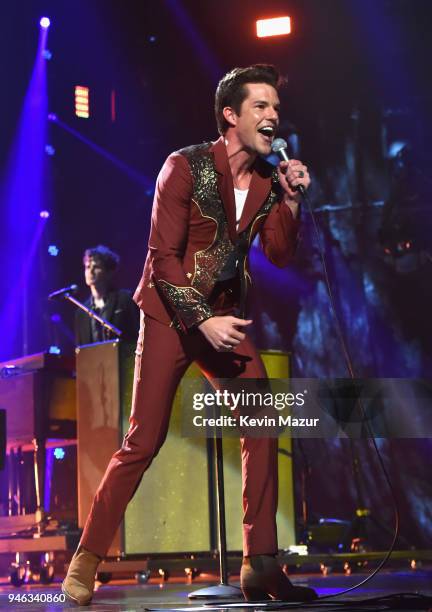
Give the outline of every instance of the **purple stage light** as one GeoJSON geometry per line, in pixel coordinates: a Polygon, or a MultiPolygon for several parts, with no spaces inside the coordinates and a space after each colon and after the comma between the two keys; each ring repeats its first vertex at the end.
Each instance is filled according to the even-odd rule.
{"type": "Polygon", "coordinates": [[[56,118],[56,124],[98,153],[100,155],[104,157],[127,174],[133,179],[140,183],[146,190],[151,190],[151,195],[154,191],[155,186],[154,184],[154,180],[148,177],[143,175],[129,166],[124,162],[111,154],[105,149],[104,149],[85,137],[79,132],[66,124],[60,119],[56,118]]]}
{"type": "Polygon", "coordinates": [[[49,245],[48,249],[48,253],[52,256],[56,256],[59,254],[59,250],[57,246],[55,245],[49,245]]]}
{"type": "MultiPolygon", "coordinates": [[[[48,22],[44,20],[36,33],[38,47],[34,49],[34,62],[28,77],[27,88],[21,104],[21,110],[16,119],[14,140],[10,144],[7,163],[8,170],[2,181],[2,208],[5,208],[5,221],[14,220],[14,232],[7,232],[7,252],[12,254],[3,269],[6,286],[11,286],[11,290],[0,306],[0,327],[2,334],[0,349],[0,361],[8,358],[13,354],[26,355],[29,351],[29,347],[46,345],[44,326],[32,325],[31,302],[43,299],[43,274],[39,265],[39,247],[50,216],[44,206],[49,201],[52,189],[49,166],[44,149],[47,139],[48,124],[47,119],[48,111],[47,63],[43,56],[49,31],[48,22]]],[[[35,18],[34,26],[37,30],[35,18]]]]}
{"type": "Polygon", "coordinates": [[[61,315],[57,313],[53,313],[50,318],[52,322],[57,323],[59,323],[61,320],[61,315]]]}
{"type": "Polygon", "coordinates": [[[55,153],[55,148],[51,145],[47,144],[45,147],[45,153],[50,156],[53,156],[55,153]]]}
{"type": "Polygon", "coordinates": [[[53,122],[57,121],[57,115],[53,113],[49,113],[47,117],[49,121],[53,121],[53,122]]]}
{"type": "Polygon", "coordinates": [[[45,29],[47,29],[50,25],[50,19],[47,17],[42,17],[40,20],[40,26],[45,29]]]}

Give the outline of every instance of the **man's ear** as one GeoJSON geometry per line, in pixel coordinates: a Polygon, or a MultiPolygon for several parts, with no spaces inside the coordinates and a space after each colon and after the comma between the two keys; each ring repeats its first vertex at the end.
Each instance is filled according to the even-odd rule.
{"type": "Polygon", "coordinates": [[[230,127],[234,127],[238,124],[237,123],[238,116],[235,111],[232,107],[224,107],[223,112],[224,119],[227,121],[230,126],[230,127]]]}

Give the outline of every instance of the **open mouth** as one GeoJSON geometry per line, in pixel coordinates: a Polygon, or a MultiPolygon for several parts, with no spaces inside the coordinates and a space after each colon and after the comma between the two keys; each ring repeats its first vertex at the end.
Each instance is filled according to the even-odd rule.
{"type": "Polygon", "coordinates": [[[268,143],[271,143],[275,134],[275,128],[272,126],[264,126],[260,128],[259,127],[258,131],[265,139],[268,143]]]}

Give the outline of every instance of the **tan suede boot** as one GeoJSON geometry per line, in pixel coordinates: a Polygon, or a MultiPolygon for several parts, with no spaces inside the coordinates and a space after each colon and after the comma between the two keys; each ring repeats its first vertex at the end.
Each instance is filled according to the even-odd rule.
{"type": "Polygon", "coordinates": [[[88,605],[91,601],[93,593],[97,568],[102,559],[93,553],[79,546],[72,558],[67,574],[62,584],[62,591],[68,599],[81,606],[88,605]]]}
{"type": "Polygon", "coordinates": [[[247,601],[260,601],[267,600],[271,598],[288,602],[305,602],[314,600],[318,597],[316,593],[312,588],[297,586],[293,585],[283,571],[274,557],[270,555],[255,555],[257,556],[244,557],[240,577],[241,586],[244,596],[247,601]]]}

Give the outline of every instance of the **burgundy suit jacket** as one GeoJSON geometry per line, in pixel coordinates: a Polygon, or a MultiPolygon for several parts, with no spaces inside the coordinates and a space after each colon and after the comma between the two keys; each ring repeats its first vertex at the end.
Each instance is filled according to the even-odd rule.
{"type": "MultiPolygon", "coordinates": [[[[149,248],[141,279],[133,298],[145,313],[168,325],[179,324],[185,330],[214,315],[207,300],[217,280],[224,263],[234,248],[239,237],[251,244],[258,232],[267,258],[278,267],[286,266],[293,257],[297,241],[299,222],[294,219],[288,206],[281,201],[282,194],[274,168],[260,159],[255,163],[249,190],[237,231],[233,181],[223,137],[216,141],[172,153],[167,159],[158,176],[153,204],[149,248]]],[[[240,271],[250,281],[246,260],[240,271]]]]}

